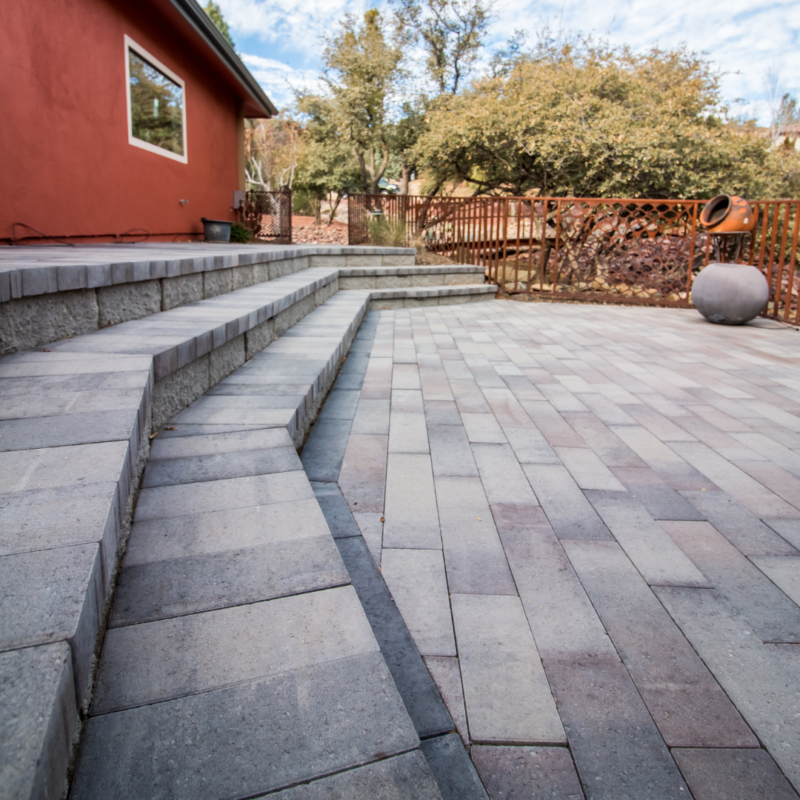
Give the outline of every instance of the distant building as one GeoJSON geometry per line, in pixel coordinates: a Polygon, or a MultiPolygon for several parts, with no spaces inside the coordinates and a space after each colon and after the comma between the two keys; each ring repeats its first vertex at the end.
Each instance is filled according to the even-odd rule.
{"type": "Polygon", "coordinates": [[[5,3],[0,28],[0,151],[3,165],[0,174],[0,240],[37,235],[31,229],[56,237],[78,237],[78,241],[104,240],[137,228],[165,239],[202,230],[200,218],[234,219],[234,191],[244,190],[244,119],[274,116],[276,108],[195,0],[40,0],[28,3],[5,3]],[[31,227],[11,229],[14,222],[31,227]]]}
{"type": "Polygon", "coordinates": [[[794,122],[794,123],[783,125],[777,128],[775,146],[792,147],[796,149],[800,149],[800,122],[794,122]]]}

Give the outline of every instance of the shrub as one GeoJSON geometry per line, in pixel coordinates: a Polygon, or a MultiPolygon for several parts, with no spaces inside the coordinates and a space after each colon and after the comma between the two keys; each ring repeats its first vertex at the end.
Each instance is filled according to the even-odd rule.
{"type": "Polygon", "coordinates": [[[388,219],[381,215],[367,218],[367,229],[370,241],[373,245],[383,247],[403,247],[407,246],[409,235],[406,224],[403,221],[395,219],[388,219]]]}
{"type": "Polygon", "coordinates": [[[235,243],[249,243],[252,238],[252,234],[250,230],[242,224],[237,222],[231,226],[230,242],[235,243]]]}

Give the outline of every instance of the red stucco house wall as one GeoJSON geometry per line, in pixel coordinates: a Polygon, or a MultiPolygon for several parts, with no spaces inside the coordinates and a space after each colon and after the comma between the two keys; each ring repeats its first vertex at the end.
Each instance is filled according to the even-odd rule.
{"type": "MultiPolygon", "coordinates": [[[[243,187],[243,118],[271,116],[274,108],[230,50],[214,39],[216,28],[209,31],[194,0],[41,0],[4,3],[0,22],[0,240],[10,241],[13,223],[23,223],[53,237],[110,237],[139,227],[162,239],[203,230],[199,218],[234,219],[233,192],[243,187]],[[185,82],[186,164],[129,144],[125,36],[149,52],[185,82]]],[[[29,230],[17,229],[17,236],[34,236],[29,230]]]]}

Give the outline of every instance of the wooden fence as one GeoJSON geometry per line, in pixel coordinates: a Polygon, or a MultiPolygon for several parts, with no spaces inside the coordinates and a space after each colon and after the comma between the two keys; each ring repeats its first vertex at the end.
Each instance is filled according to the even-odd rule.
{"type": "Polygon", "coordinates": [[[422,246],[460,262],[484,266],[487,279],[509,295],[522,293],[562,299],[689,307],[691,280],[711,260],[736,261],[760,267],[770,284],[770,301],[763,315],[800,325],[798,257],[800,200],[758,201],[751,203],[759,219],[753,235],[710,237],[697,222],[705,201],[599,198],[483,197],[460,198],[389,195],[356,195],[349,197],[349,244],[401,243],[422,246]]]}

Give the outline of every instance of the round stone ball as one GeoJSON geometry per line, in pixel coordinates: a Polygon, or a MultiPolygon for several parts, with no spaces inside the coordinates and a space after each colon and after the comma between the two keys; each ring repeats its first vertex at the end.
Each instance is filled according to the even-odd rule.
{"type": "Polygon", "coordinates": [[[701,314],[712,323],[735,325],[743,324],[757,317],[765,307],[769,299],[769,287],[763,272],[754,266],[741,264],[727,264],[712,262],[705,267],[693,281],[691,289],[691,298],[694,305],[701,314]]]}

